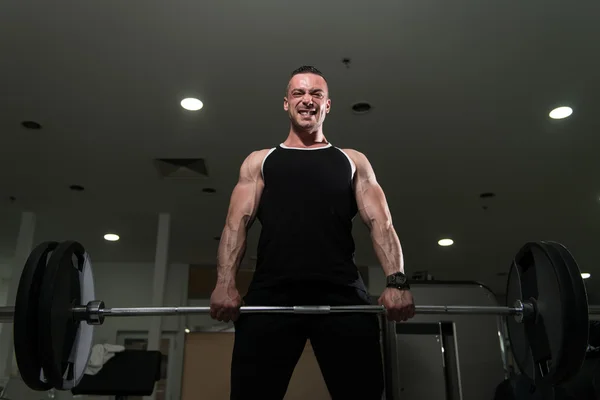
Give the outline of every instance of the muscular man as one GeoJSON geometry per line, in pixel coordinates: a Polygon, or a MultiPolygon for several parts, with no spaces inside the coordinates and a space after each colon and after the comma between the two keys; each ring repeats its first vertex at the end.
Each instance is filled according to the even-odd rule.
{"type": "Polygon", "coordinates": [[[371,304],[368,293],[354,262],[355,247],[352,235],[352,222],[357,212],[369,229],[376,255],[388,280],[388,285],[379,298],[390,320],[403,321],[414,316],[413,298],[405,282],[402,251],[384,194],[366,157],[358,151],[334,147],[324,136],[323,123],[331,107],[327,82],[317,68],[306,66],[294,71],[289,81],[283,106],[291,122],[288,138],[277,147],[252,152],[242,164],[238,182],[233,191],[218,251],[218,279],[210,301],[212,318],[222,321],[235,320],[235,339],[231,370],[231,399],[283,400],[296,363],[309,339],[329,391],[334,400],[380,400],[383,392],[383,376],[378,319],[375,315],[355,313],[319,315],[273,314],[238,314],[242,301],[234,279],[246,249],[247,232],[257,217],[262,226],[258,247],[256,268],[244,305],[288,306],[301,305],[348,305],[371,304]]]}

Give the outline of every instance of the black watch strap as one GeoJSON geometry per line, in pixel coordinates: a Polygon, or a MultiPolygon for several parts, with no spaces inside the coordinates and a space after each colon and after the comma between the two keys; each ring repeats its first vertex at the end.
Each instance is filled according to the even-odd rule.
{"type": "Polygon", "coordinates": [[[401,272],[398,272],[391,275],[387,276],[386,281],[386,287],[390,287],[395,288],[401,290],[410,290],[410,286],[406,275],[401,272]]]}

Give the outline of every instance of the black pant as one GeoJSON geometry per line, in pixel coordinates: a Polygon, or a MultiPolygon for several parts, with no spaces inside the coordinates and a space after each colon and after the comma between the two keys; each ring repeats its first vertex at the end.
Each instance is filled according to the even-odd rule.
{"type": "MultiPolygon", "coordinates": [[[[383,366],[380,343],[380,329],[378,317],[373,314],[342,313],[322,315],[275,314],[242,314],[235,324],[235,340],[232,358],[231,381],[231,400],[280,400],[284,398],[291,376],[308,340],[310,341],[329,392],[333,400],[359,399],[364,400],[381,400],[383,392],[383,366]]],[[[358,289],[322,284],[307,283],[254,291],[245,296],[245,305],[278,305],[283,306],[306,305],[347,305],[370,304],[367,294],[358,289]]]]}

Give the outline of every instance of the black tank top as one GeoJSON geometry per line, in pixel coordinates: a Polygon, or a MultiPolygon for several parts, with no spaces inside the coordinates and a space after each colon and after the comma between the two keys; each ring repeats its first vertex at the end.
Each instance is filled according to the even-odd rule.
{"type": "Polygon", "coordinates": [[[324,147],[307,149],[293,148],[280,145],[272,149],[263,161],[262,172],[265,184],[257,212],[257,218],[262,225],[257,254],[257,263],[250,290],[288,283],[307,282],[325,282],[367,290],[354,262],[355,245],[352,235],[352,222],[357,212],[357,205],[353,189],[353,178],[355,167],[350,158],[340,149],[330,144],[324,147]]]}

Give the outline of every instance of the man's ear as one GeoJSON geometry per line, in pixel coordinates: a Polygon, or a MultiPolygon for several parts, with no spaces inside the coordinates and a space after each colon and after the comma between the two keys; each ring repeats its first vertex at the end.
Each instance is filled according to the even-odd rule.
{"type": "Polygon", "coordinates": [[[331,108],[331,99],[328,99],[326,105],[326,112],[329,113],[331,108]]]}
{"type": "Polygon", "coordinates": [[[289,103],[288,102],[287,97],[284,97],[284,100],[283,107],[285,111],[288,111],[289,107],[289,103]]]}

